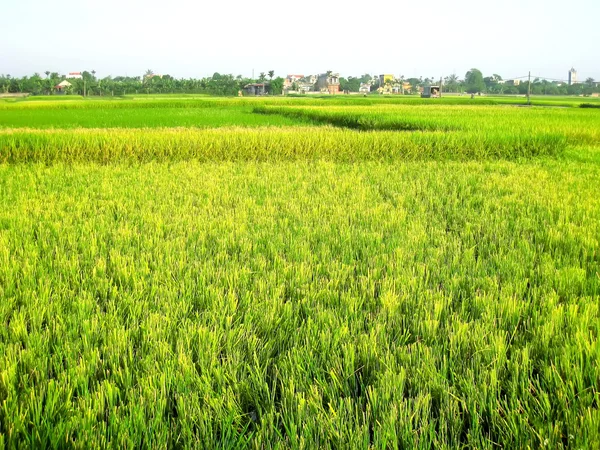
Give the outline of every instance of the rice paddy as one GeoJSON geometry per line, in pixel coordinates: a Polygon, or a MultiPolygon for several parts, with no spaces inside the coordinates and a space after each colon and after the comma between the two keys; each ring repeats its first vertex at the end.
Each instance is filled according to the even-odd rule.
{"type": "Polygon", "coordinates": [[[502,104],[502,99],[436,99],[338,98],[229,99],[186,98],[0,102],[0,352],[0,447],[5,448],[400,448],[597,448],[600,436],[600,111],[567,98],[568,108],[541,106],[522,108],[502,104]]]}

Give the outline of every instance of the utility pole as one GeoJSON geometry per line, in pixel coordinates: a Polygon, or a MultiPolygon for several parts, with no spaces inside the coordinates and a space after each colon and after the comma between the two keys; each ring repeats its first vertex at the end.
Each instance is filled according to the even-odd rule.
{"type": "Polygon", "coordinates": [[[531,105],[530,97],[531,93],[531,73],[529,70],[528,79],[528,83],[527,100],[527,104],[530,105],[531,105]]]}
{"type": "Polygon", "coordinates": [[[440,77],[440,80],[439,87],[440,85],[439,94],[440,99],[442,96],[443,86],[442,81],[443,83],[442,77],[440,77]]]}
{"type": "Polygon", "coordinates": [[[83,96],[86,97],[86,81],[84,77],[84,85],[83,92],[83,96]]]}

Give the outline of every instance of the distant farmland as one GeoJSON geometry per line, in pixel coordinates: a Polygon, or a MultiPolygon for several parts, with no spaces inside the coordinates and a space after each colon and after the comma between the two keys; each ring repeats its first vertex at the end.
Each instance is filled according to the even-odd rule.
{"type": "Polygon", "coordinates": [[[0,100],[0,358],[0,448],[178,447],[185,448],[595,448],[600,439],[600,109],[579,107],[581,103],[600,104],[596,99],[536,99],[531,107],[515,107],[523,99],[458,97],[438,99],[357,97],[224,99],[163,97],[96,100],[0,100]]]}

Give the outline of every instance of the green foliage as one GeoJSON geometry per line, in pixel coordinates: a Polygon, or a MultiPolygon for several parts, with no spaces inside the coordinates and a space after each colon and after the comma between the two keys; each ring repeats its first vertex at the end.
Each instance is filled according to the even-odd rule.
{"type": "Polygon", "coordinates": [[[344,78],[340,78],[340,88],[342,91],[355,92],[359,92],[361,82],[367,82],[365,81],[361,81],[361,78],[352,77],[348,77],[348,79],[344,78]]]}
{"type": "Polygon", "coordinates": [[[445,92],[457,93],[460,92],[461,87],[461,83],[456,74],[451,74],[444,79],[444,86],[443,88],[445,92]]]}
{"type": "Polygon", "coordinates": [[[485,91],[485,84],[482,73],[477,69],[472,69],[466,73],[465,77],[466,93],[480,93],[485,91]]]}
{"type": "Polygon", "coordinates": [[[273,95],[281,95],[283,91],[284,79],[280,77],[270,80],[269,83],[268,90],[269,88],[269,93],[273,95]]]}

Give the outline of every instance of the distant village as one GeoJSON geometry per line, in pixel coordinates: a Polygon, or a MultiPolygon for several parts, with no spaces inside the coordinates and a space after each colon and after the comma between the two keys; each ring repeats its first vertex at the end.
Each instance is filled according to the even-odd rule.
{"type": "MultiPolygon", "coordinates": [[[[524,77],[504,80],[497,74],[490,77],[481,77],[483,83],[480,89],[469,89],[469,80],[460,80],[455,76],[451,76],[437,80],[433,78],[411,78],[407,79],[403,76],[396,76],[392,74],[381,74],[377,76],[365,75],[359,78],[350,77],[345,81],[339,74],[329,71],[323,74],[306,76],[299,74],[291,74],[286,77],[283,86],[284,94],[349,94],[356,93],[364,95],[374,93],[382,95],[405,94],[418,94],[422,97],[441,97],[445,87],[448,93],[460,93],[465,92],[476,93],[489,92],[495,94],[516,94],[525,93],[525,89],[519,89],[522,83],[525,88],[530,81],[524,77]]],[[[578,80],[577,70],[572,68],[568,71],[567,80],[545,80],[535,79],[531,81],[532,86],[537,83],[546,88],[546,92],[533,92],[541,94],[547,93],[548,87],[543,85],[551,84],[557,91],[562,87],[563,93],[568,95],[569,91],[568,86],[573,86],[572,93],[579,93],[577,87],[585,88],[578,80]]],[[[265,83],[254,83],[245,86],[246,93],[252,95],[266,95],[265,83]]],[[[593,91],[600,87],[600,83],[588,78],[587,85],[593,91]]],[[[598,96],[598,92],[589,92],[594,96],[598,96]]],[[[557,94],[554,89],[550,89],[552,94],[557,94]]]]}
{"type": "Polygon", "coordinates": [[[44,72],[45,76],[37,73],[29,77],[14,78],[9,75],[0,75],[0,96],[59,95],[104,96],[118,96],[134,94],[164,94],[169,93],[221,95],[230,96],[299,95],[419,95],[423,97],[439,97],[445,94],[498,95],[569,95],[600,96],[600,83],[589,77],[580,82],[576,69],[570,68],[564,80],[529,75],[506,79],[497,74],[485,76],[477,69],[470,69],[462,79],[455,74],[438,78],[431,77],[407,78],[402,75],[385,74],[342,77],[338,72],[328,71],[316,75],[288,74],[285,78],[275,75],[274,71],[261,72],[258,78],[245,78],[240,75],[214,73],[212,76],[198,79],[178,79],[168,75],[157,74],[149,69],[141,76],[96,77],[96,71],[70,72],[66,75],[48,71],[44,72]]]}

